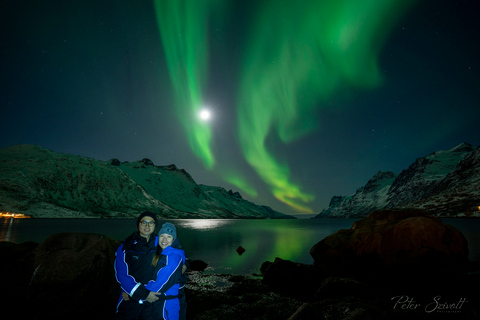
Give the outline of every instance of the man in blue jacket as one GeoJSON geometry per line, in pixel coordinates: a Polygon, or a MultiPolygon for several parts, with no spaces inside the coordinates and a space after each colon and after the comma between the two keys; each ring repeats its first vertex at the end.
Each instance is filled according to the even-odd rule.
{"type": "Polygon", "coordinates": [[[121,294],[117,306],[117,312],[115,316],[115,320],[151,319],[153,315],[153,307],[152,302],[158,300],[157,294],[148,290],[145,286],[152,278],[152,268],[151,264],[156,252],[156,248],[158,243],[158,237],[154,232],[157,221],[156,215],[151,212],[144,212],[136,219],[138,230],[125,239],[124,243],[117,248],[115,263],[115,272],[117,280],[120,284],[122,289],[131,299],[125,300],[121,294]]]}

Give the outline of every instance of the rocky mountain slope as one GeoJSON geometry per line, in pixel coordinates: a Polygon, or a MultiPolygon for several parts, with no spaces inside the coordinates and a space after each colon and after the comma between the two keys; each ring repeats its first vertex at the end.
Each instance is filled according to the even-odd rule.
{"type": "Polygon", "coordinates": [[[178,168],[174,165],[156,166],[148,159],[132,162],[124,162],[114,159],[105,162],[85,157],[58,153],[33,145],[19,145],[0,149],[0,212],[13,212],[27,214],[36,217],[127,217],[136,216],[140,212],[147,210],[154,212],[164,218],[294,218],[275,211],[268,207],[258,205],[243,199],[239,193],[226,190],[220,187],[198,185],[186,171],[178,168]]]}
{"type": "Polygon", "coordinates": [[[389,208],[413,208],[422,209],[429,214],[436,216],[448,217],[461,216],[480,216],[480,149],[465,142],[451,149],[439,151],[418,159],[407,169],[398,174],[391,172],[379,172],[370,179],[365,186],[360,188],[352,196],[334,196],[331,200],[329,207],[323,210],[314,218],[349,218],[364,217],[374,210],[389,208]]]}

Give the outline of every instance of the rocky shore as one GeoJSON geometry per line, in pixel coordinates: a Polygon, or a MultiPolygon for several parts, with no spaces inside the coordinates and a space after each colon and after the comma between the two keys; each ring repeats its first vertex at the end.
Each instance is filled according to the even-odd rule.
{"type": "MultiPolygon", "coordinates": [[[[338,231],[317,243],[310,252],[315,261],[311,266],[278,258],[274,261],[262,262],[260,274],[244,275],[205,274],[206,263],[192,260],[187,288],[187,319],[283,319],[287,320],[314,319],[408,319],[413,317],[427,319],[480,319],[480,264],[468,260],[468,245],[462,234],[439,219],[426,216],[420,212],[398,211],[379,211],[354,224],[351,229],[338,231]]],[[[0,282],[2,286],[0,301],[3,310],[11,310],[21,319],[113,319],[119,288],[113,271],[114,252],[119,242],[101,234],[62,233],[53,235],[40,244],[29,242],[18,244],[0,241],[0,282]]]]}

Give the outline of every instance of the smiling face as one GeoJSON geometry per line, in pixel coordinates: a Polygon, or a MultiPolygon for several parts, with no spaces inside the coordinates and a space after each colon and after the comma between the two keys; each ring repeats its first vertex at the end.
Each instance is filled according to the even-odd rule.
{"type": "Polygon", "coordinates": [[[154,232],[155,228],[155,223],[154,219],[148,216],[146,216],[141,219],[141,220],[138,227],[139,228],[139,232],[141,236],[147,239],[147,242],[149,239],[151,234],[154,232]]]}
{"type": "Polygon", "coordinates": [[[164,249],[169,246],[171,246],[174,240],[173,236],[169,234],[164,233],[159,235],[159,246],[163,249],[164,249]]]}

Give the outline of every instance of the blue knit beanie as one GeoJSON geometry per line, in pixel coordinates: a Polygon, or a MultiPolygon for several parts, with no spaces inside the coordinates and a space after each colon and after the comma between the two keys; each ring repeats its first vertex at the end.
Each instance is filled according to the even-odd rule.
{"type": "Polygon", "coordinates": [[[164,234],[168,234],[172,236],[174,240],[178,237],[177,236],[176,228],[172,223],[168,222],[167,222],[163,224],[162,227],[158,233],[158,235],[164,234]]]}

